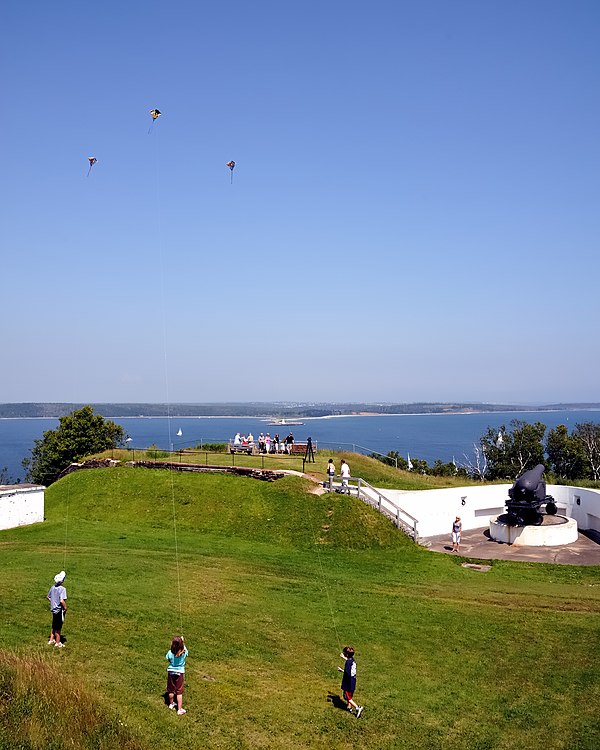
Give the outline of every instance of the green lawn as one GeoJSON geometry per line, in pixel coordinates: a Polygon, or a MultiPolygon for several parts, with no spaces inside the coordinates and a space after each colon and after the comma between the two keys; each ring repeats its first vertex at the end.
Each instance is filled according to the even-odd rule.
{"type": "MultiPolygon", "coordinates": [[[[271,484],[227,475],[194,475],[126,468],[79,471],[46,490],[46,523],[0,533],[4,572],[0,675],[0,748],[134,747],[159,748],[359,748],[381,750],[386,748],[598,750],[600,739],[597,708],[600,695],[600,577],[597,569],[497,562],[489,574],[463,569],[459,558],[435,554],[413,544],[375,511],[348,496],[308,494],[308,481],[293,476],[271,484]],[[51,745],[41,719],[27,723],[27,696],[35,690],[8,672],[40,659],[40,673],[58,674],[60,684],[77,696],[66,705],[97,703],[108,723],[101,740],[86,741],[81,732],[53,731],[51,745]],[[165,653],[181,623],[190,653],[184,702],[189,714],[180,718],[164,707],[165,653]],[[65,567],[70,608],[66,623],[67,648],[60,650],[45,645],[50,619],[45,596],[55,572],[65,567]],[[340,648],[348,642],[356,647],[358,672],[357,700],[366,706],[360,721],[338,709],[340,648]],[[179,565],[175,553],[175,514],[179,565]]],[[[47,727],[57,727],[52,700],[42,704],[47,727]]],[[[67,725],[80,721],[74,712],[67,725]]]]}
{"type": "Polygon", "coordinates": [[[353,477],[361,477],[371,484],[381,488],[391,488],[409,490],[431,489],[476,484],[481,483],[464,478],[428,476],[397,469],[391,465],[358,453],[333,451],[319,451],[314,454],[315,461],[304,464],[302,454],[294,454],[290,456],[284,454],[254,455],[237,454],[233,456],[229,453],[205,451],[184,452],[171,452],[147,449],[141,450],[113,449],[97,455],[96,458],[112,458],[124,463],[131,460],[199,464],[211,466],[238,466],[279,470],[306,471],[313,479],[323,482],[326,478],[326,469],[329,457],[333,457],[339,475],[341,459],[345,457],[350,466],[353,477]]]}

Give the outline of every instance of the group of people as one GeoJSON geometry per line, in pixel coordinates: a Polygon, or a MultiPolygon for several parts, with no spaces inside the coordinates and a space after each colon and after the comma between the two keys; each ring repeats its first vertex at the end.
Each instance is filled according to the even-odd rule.
{"type": "MultiPolygon", "coordinates": [[[[344,458],[342,458],[340,467],[341,485],[341,493],[350,493],[348,480],[350,479],[350,467],[344,458]]],[[[335,476],[336,470],[335,464],[333,458],[330,458],[326,469],[327,477],[327,486],[329,491],[333,491],[333,481],[335,476]]]]}
{"type": "MultiPolygon", "coordinates": [[[[294,443],[294,437],[291,431],[287,437],[281,439],[278,433],[272,438],[269,433],[264,434],[261,432],[257,440],[257,446],[259,453],[282,453],[291,454],[294,443]]],[[[246,435],[237,432],[233,441],[234,446],[254,446],[254,436],[250,433],[246,435]]]]}
{"type": "MultiPolygon", "coordinates": [[[[185,715],[187,710],[183,708],[183,700],[185,676],[185,667],[188,650],[185,644],[183,636],[176,635],[173,639],[171,645],[165,657],[168,663],[167,668],[167,680],[166,693],[168,697],[168,707],[179,715],[185,715]]],[[[62,635],[62,629],[67,608],[67,593],[64,584],[66,576],[65,571],[60,571],[54,578],[54,583],[47,594],[52,614],[52,621],[51,632],[48,644],[60,648],[64,647],[64,639],[62,635]]],[[[363,710],[362,706],[357,705],[353,698],[356,687],[356,665],[354,659],[354,648],[350,646],[345,646],[340,656],[345,662],[344,668],[338,667],[339,671],[343,672],[341,689],[347,704],[347,710],[359,718],[363,710]]]]}

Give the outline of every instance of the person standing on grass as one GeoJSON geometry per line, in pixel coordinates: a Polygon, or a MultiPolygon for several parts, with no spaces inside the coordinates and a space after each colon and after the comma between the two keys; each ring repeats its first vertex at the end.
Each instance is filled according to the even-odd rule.
{"type": "Polygon", "coordinates": [[[356,664],[354,660],[354,648],[351,646],[345,646],[339,656],[345,661],[344,668],[338,666],[338,671],[343,672],[341,687],[343,696],[347,702],[347,710],[351,713],[356,712],[356,717],[359,718],[363,711],[363,706],[360,706],[354,701],[353,696],[356,689],[356,664]]]}
{"type": "Polygon", "coordinates": [[[460,516],[456,516],[455,520],[452,525],[452,552],[459,552],[459,548],[461,539],[462,524],[460,516]]]}
{"type": "Polygon", "coordinates": [[[327,468],[328,484],[329,491],[331,492],[333,488],[333,481],[335,474],[335,466],[334,462],[331,457],[328,462],[327,468]]]}
{"type": "Polygon", "coordinates": [[[346,492],[349,494],[349,486],[348,481],[350,477],[350,468],[345,459],[342,459],[340,468],[341,482],[342,485],[341,490],[343,493],[346,492]]]}
{"type": "Polygon", "coordinates": [[[52,622],[51,633],[48,641],[48,645],[53,645],[60,648],[64,645],[61,640],[61,633],[67,606],[66,602],[67,598],[67,593],[63,584],[66,577],[65,571],[62,571],[54,577],[54,584],[50,589],[47,595],[49,601],[52,614],[52,622]]]}
{"type": "Polygon", "coordinates": [[[166,658],[169,662],[167,676],[167,691],[169,699],[169,709],[173,710],[177,708],[177,715],[183,715],[187,712],[182,706],[182,701],[184,688],[185,663],[188,652],[184,642],[183,636],[174,636],[170,650],[166,653],[166,658]]]}
{"type": "Polygon", "coordinates": [[[290,431],[289,435],[285,438],[285,442],[287,446],[287,450],[288,454],[292,454],[293,450],[294,441],[294,437],[291,431],[290,431]]]}

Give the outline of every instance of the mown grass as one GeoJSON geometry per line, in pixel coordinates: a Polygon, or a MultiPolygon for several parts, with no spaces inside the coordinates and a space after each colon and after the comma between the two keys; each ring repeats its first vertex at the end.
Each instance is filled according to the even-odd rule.
{"type": "Polygon", "coordinates": [[[315,461],[303,464],[302,455],[294,454],[290,456],[285,454],[253,455],[237,454],[233,457],[228,453],[205,450],[193,452],[180,451],[171,453],[154,449],[136,450],[113,449],[94,456],[96,458],[112,458],[124,463],[133,459],[137,461],[170,461],[174,463],[184,463],[213,466],[236,466],[277,470],[304,471],[314,479],[321,482],[326,479],[326,469],[329,458],[333,458],[338,474],[342,457],[346,459],[350,465],[352,476],[359,477],[380,488],[415,490],[462,486],[481,483],[462,478],[429,476],[397,469],[393,466],[359,453],[331,451],[314,453],[315,461]]]}
{"type": "MultiPolygon", "coordinates": [[[[24,654],[57,670],[64,684],[90,693],[126,726],[132,739],[148,748],[366,748],[458,748],[582,750],[600,747],[597,708],[600,686],[599,646],[600,581],[597,569],[497,562],[487,575],[460,567],[460,559],[435,554],[414,545],[376,512],[348,496],[307,494],[308,481],[293,476],[271,484],[225,475],[187,475],[160,470],[118,468],[75,473],[48,488],[46,523],[0,533],[4,566],[3,599],[8,616],[0,633],[0,645],[18,666],[24,654]],[[181,621],[190,652],[184,717],[176,717],[164,707],[165,653],[181,621]],[[46,646],[49,617],[45,595],[54,573],[65,566],[70,607],[66,622],[67,648],[60,650],[46,646]],[[337,708],[339,647],[349,642],[356,646],[359,675],[357,699],[367,707],[359,722],[337,708]],[[179,554],[175,556],[175,527],[179,554]]],[[[26,708],[2,720],[1,748],[44,746],[14,743],[14,717],[26,717],[26,708]]],[[[71,747],[67,728],[59,748],[71,747]]]]}

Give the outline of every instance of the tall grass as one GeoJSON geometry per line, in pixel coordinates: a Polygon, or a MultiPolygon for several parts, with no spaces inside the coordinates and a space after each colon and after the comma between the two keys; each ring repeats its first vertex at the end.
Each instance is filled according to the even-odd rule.
{"type": "Polygon", "coordinates": [[[2,650],[0,654],[0,747],[4,750],[22,750],[30,748],[34,750],[95,750],[143,750],[148,747],[133,734],[115,711],[84,687],[80,681],[71,677],[67,678],[58,665],[40,656],[33,656],[2,650]]]}

